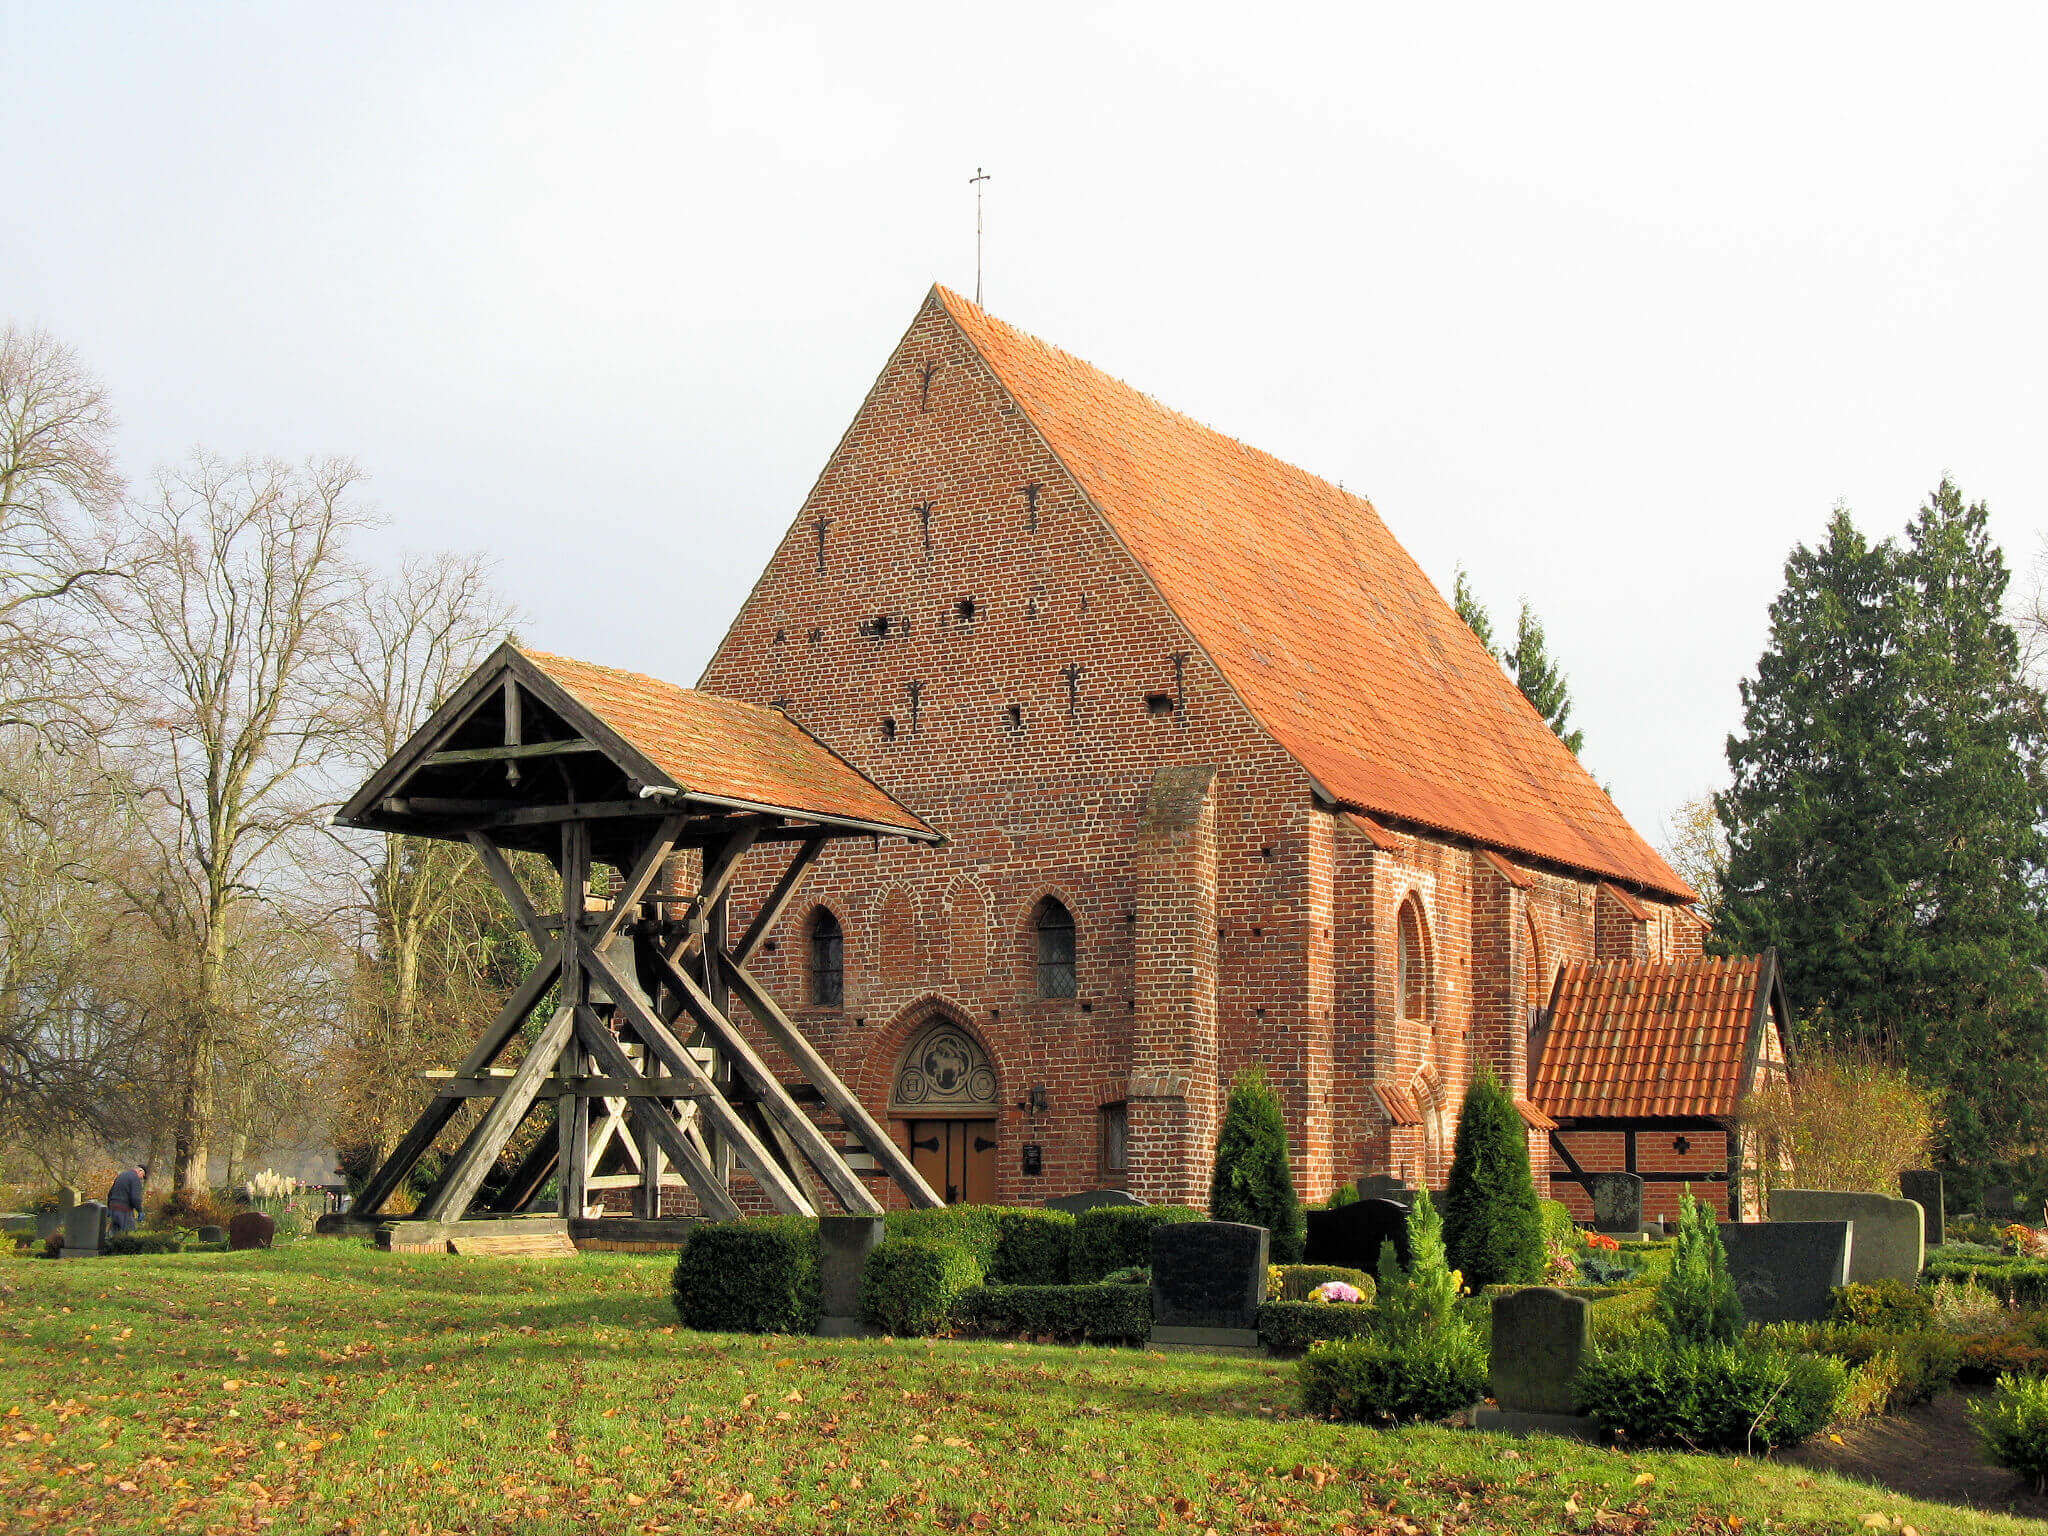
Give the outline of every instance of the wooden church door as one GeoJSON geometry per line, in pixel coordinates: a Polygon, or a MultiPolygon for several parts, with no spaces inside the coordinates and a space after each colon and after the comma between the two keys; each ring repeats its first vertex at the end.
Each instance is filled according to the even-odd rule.
{"type": "Polygon", "coordinates": [[[912,1121],[910,1128],[912,1162],[919,1172],[948,1203],[986,1204],[995,1201],[997,1124],[989,1120],[946,1119],[912,1121]]]}

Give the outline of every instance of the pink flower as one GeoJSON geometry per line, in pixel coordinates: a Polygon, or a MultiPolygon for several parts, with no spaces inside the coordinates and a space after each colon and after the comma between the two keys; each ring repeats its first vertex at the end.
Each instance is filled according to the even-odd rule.
{"type": "Polygon", "coordinates": [[[1356,1287],[1346,1282],[1333,1280],[1320,1284],[1310,1292],[1310,1301],[1329,1303],[1362,1303],[1365,1299],[1361,1291],[1356,1287]]]}

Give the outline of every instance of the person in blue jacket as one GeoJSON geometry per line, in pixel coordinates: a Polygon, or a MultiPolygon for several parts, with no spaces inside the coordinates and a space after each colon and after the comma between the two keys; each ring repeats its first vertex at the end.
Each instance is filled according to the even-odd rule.
{"type": "Polygon", "coordinates": [[[116,1231],[126,1231],[136,1226],[143,1217],[144,1185],[148,1171],[146,1165],[137,1163],[117,1175],[109,1191],[108,1200],[112,1228],[116,1231]]]}

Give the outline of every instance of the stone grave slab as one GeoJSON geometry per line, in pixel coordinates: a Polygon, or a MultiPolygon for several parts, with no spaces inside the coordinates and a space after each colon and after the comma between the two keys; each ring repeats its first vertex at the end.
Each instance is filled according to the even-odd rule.
{"type": "Polygon", "coordinates": [[[1164,1349],[1221,1349],[1243,1353],[1257,1352],[1256,1313],[1266,1298],[1269,1234],[1264,1227],[1238,1223],[1196,1222],[1161,1226],[1153,1232],[1151,1257],[1152,1347],[1164,1349]]]}
{"type": "Polygon", "coordinates": [[[1389,1174],[1373,1174],[1361,1177],[1356,1184],[1360,1200],[1381,1199],[1391,1200],[1404,1206],[1412,1206],[1415,1191],[1403,1179],[1389,1174]]]}
{"type": "Polygon", "coordinates": [[[1994,1184],[1985,1186],[1982,1202],[1984,1216],[1989,1220],[2011,1222],[2021,1219],[2014,1191],[2010,1186],[1994,1184]]]}
{"type": "Polygon", "coordinates": [[[231,1218],[227,1228],[227,1239],[230,1250],[237,1251],[271,1247],[275,1232],[275,1221],[268,1213],[252,1210],[239,1212],[231,1218]]]}
{"type": "Polygon", "coordinates": [[[864,1215],[826,1215],[819,1218],[821,1241],[821,1313],[816,1332],[824,1337],[847,1337],[871,1334],[879,1331],[859,1321],[864,1266],[870,1252],[884,1238],[884,1218],[864,1215]]]}
{"type": "Polygon", "coordinates": [[[75,1203],[63,1212],[63,1257],[67,1259],[97,1256],[101,1253],[108,1230],[109,1209],[97,1200],[75,1203]]]}
{"type": "Polygon", "coordinates": [[[1770,1213],[1774,1220],[1798,1222],[1852,1221],[1855,1225],[1848,1280],[1860,1284],[1874,1284],[1885,1279],[1910,1285],[1916,1284],[1924,1262],[1924,1212],[1914,1202],[1873,1193],[1778,1189],[1770,1195],[1770,1213]]]}
{"type": "Polygon", "coordinates": [[[1377,1198],[1360,1200],[1332,1210],[1308,1211],[1304,1261],[1311,1264],[1347,1266],[1377,1276],[1378,1257],[1383,1244],[1392,1241],[1399,1261],[1405,1266],[1410,1260],[1406,1206],[1391,1199],[1377,1198]]]}
{"type": "Polygon", "coordinates": [[[1832,1307],[1831,1290],[1847,1283],[1855,1230],[1852,1221],[1780,1221],[1719,1223],[1719,1231],[1728,1255],[1729,1268],[1746,1320],[1761,1322],[1825,1321],[1832,1307]]]}
{"type": "Polygon", "coordinates": [[[1138,1206],[1144,1204],[1126,1191],[1111,1189],[1097,1189],[1066,1196],[1057,1197],[1044,1202],[1045,1208],[1077,1215],[1088,1210],[1103,1206],[1138,1206]]]}
{"type": "Polygon", "coordinates": [[[226,1230],[218,1225],[203,1225],[197,1229],[197,1238],[200,1242],[209,1243],[222,1243],[226,1241],[226,1230]]]}
{"type": "Polygon", "coordinates": [[[1626,1172],[1600,1172],[1589,1176],[1588,1187],[1593,1210],[1594,1230],[1604,1234],[1636,1233],[1642,1229],[1644,1180],[1637,1174],[1626,1172]]]}
{"type": "Polygon", "coordinates": [[[1549,1287],[1528,1287],[1497,1298],[1491,1309],[1490,1384],[1497,1408],[1481,1409],[1474,1419],[1478,1428],[1515,1433],[1541,1431],[1597,1440],[1599,1427],[1580,1413],[1570,1384],[1590,1348],[1591,1300],[1549,1287]]]}
{"type": "Polygon", "coordinates": [[[57,1210],[61,1213],[69,1210],[81,1203],[80,1192],[74,1187],[64,1186],[59,1188],[57,1195],[57,1210]]]}
{"type": "Polygon", "coordinates": [[[1923,1244],[1929,1247],[1940,1245],[1944,1240],[1946,1221],[1945,1190],[1943,1176],[1939,1170],[1904,1170],[1899,1175],[1901,1197],[1919,1205],[1923,1213],[1923,1244]]]}

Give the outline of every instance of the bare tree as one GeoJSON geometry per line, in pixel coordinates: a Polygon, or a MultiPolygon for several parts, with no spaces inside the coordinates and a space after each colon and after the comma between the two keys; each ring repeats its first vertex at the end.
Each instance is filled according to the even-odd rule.
{"type": "MultiPolygon", "coordinates": [[[[399,1113],[413,1107],[412,1074],[449,1043],[444,1037],[485,1003],[494,940],[510,919],[469,847],[395,835],[352,841],[368,950],[356,978],[343,1073],[351,1113],[364,1139],[382,1147],[399,1113]]],[[[393,579],[363,583],[341,661],[344,694],[354,722],[343,746],[356,777],[363,778],[385,763],[498,643],[508,638],[517,616],[491,587],[489,561],[478,555],[443,554],[409,559],[393,579]]]]}
{"type": "Polygon", "coordinates": [[[1669,866],[1698,893],[1698,912],[1711,925],[1718,920],[1728,856],[1726,834],[1721,825],[1712,793],[1682,803],[1665,823],[1661,849],[1669,866]]]}
{"type": "Polygon", "coordinates": [[[274,461],[227,463],[198,454],[182,468],[160,475],[154,498],[134,512],[138,578],[122,606],[118,639],[134,698],[135,760],[161,813],[143,819],[155,843],[151,877],[130,879],[126,894],[168,949],[189,959],[174,1062],[173,1180],[179,1192],[205,1181],[218,1078],[224,1065],[248,1065],[247,977],[262,961],[248,907],[261,902],[278,909],[312,895],[288,856],[333,806],[320,762],[352,726],[336,675],[361,578],[346,548],[349,535],[372,521],[354,499],[359,473],[345,460],[315,461],[297,469],[274,461]]]}
{"type": "Polygon", "coordinates": [[[125,490],[113,456],[114,416],[101,387],[70,349],[42,332],[10,326],[0,332],[0,727],[27,725],[43,728],[75,707],[80,692],[75,675],[88,649],[65,611],[90,595],[99,580],[117,573],[109,522],[125,490]]]}

